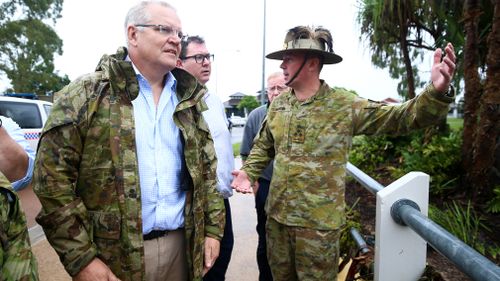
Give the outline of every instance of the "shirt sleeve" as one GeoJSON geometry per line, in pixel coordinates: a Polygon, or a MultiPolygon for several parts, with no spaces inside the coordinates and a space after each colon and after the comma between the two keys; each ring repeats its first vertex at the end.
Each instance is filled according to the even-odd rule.
{"type": "Polygon", "coordinates": [[[4,117],[2,115],[2,125],[10,136],[22,147],[27,154],[29,163],[28,168],[24,177],[12,183],[13,189],[17,191],[22,189],[28,185],[31,181],[33,174],[35,155],[36,154],[33,148],[32,149],[27,140],[25,139],[24,134],[22,130],[18,124],[10,118],[4,117]]]}

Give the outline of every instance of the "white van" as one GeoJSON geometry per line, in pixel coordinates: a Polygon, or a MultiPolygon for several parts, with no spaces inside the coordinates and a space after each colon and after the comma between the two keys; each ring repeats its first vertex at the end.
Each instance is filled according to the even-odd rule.
{"type": "Polygon", "coordinates": [[[13,119],[22,129],[25,137],[30,144],[32,148],[36,151],[41,131],[46,121],[53,103],[45,101],[28,99],[13,97],[0,96],[0,115],[13,119]]]}

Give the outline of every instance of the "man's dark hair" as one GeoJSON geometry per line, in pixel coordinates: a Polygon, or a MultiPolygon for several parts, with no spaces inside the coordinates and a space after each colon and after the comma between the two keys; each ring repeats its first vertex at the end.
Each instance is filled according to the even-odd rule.
{"type": "Polygon", "coordinates": [[[187,48],[189,44],[193,42],[199,44],[205,44],[205,40],[200,36],[196,35],[194,36],[190,36],[186,38],[187,39],[181,41],[181,52],[179,58],[182,59],[186,57],[187,48]]]}

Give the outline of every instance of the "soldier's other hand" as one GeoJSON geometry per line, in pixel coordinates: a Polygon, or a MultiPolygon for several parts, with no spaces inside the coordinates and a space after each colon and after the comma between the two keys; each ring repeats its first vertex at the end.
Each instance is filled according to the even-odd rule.
{"type": "Polygon", "coordinates": [[[115,276],[106,264],[105,264],[98,258],[94,258],[91,262],[78,273],[73,279],[75,281],[120,281],[120,279],[115,276]]]}
{"type": "Polygon", "coordinates": [[[439,92],[447,92],[456,67],[455,64],[456,58],[453,45],[449,42],[445,48],[445,54],[442,59],[442,49],[437,49],[434,53],[434,59],[433,64],[431,70],[431,80],[435,89],[439,92]]]}
{"type": "Polygon", "coordinates": [[[220,243],[221,242],[216,239],[210,237],[206,237],[205,239],[204,248],[204,262],[203,275],[204,275],[211,269],[214,264],[216,260],[219,255],[220,247],[220,243]]]}
{"type": "Polygon", "coordinates": [[[238,192],[243,193],[252,193],[252,189],[250,181],[247,174],[242,170],[235,170],[231,173],[234,177],[234,178],[230,186],[238,192]]]}
{"type": "Polygon", "coordinates": [[[253,187],[252,185],[252,189],[255,196],[256,195],[258,191],[259,187],[259,182],[257,181],[255,181],[253,187]]]}

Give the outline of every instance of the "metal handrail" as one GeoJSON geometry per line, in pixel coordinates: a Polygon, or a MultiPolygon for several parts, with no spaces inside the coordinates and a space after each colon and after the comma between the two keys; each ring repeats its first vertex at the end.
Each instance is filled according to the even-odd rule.
{"type": "Polygon", "coordinates": [[[360,184],[373,194],[377,194],[376,193],[384,188],[384,186],[379,183],[375,180],[366,174],[355,166],[349,162],[347,162],[346,169],[348,174],[355,178],[360,184]]]}
{"type": "MultiPolygon", "coordinates": [[[[474,280],[487,281],[500,281],[500,267],[451,234],[433,221],[422,214],[414,201],[404,199],[394,203],[391,209],[391,214],[396,223],[408,226],[427,242],[432,247],[456,265],[462,272],[466,274],[474,280]]],[[[374,195],[385,187],[352,164],[349,161],[346,166],[347,173],[353,177],[364,187],[374,195]]]]}
{"type": "MultiPolygon", "coordinates": [[[[495,264],[472,248],[448,232],[423,214],[413,206],[409,204],[401,204],[391,210],[391,216],[396,216],[404,222],[403,224],[409,227],[440,253],[456,265],[462,272],[466,274],[474,280],[489,281],[496,281],[500,280],[500,267],[495,264]]],[[[398,202],[393,204],[394,207],[398,202]]]]}

